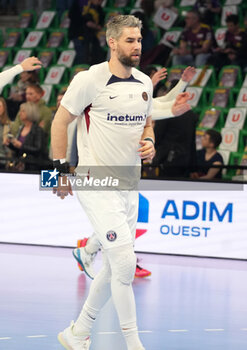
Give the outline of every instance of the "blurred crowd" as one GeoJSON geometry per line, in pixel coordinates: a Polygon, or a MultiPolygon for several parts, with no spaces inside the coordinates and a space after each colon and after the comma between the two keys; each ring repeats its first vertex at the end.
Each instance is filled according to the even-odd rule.
{"type": "MultiPolygon", "coordinates": [[[[164,95],[176,82],[165,83],[163,79],[157,78],[157,65],[164,67],[182,65],[200,67],[207,65],[213,65],[217,73],[224,65],[238,65],[244,73],[247,69],[247,20],[244,12],[240,16],[232,13],[226,17],[226,31],[223,42],[220,47],[215,38],[215,29],[218,25],[222,10],[222,6],[220,0],[199,0],[182,15],[178,16],[172,27],[183,27],[181,35],[176,44],[168,46],[166,42],[157,42],[153,22],[154,15],[160,7],[170,9],[175,13],[179,13],[179,9],[173,0],[138,0],[138,8],[132,13],[143,21],[142,37],[143,37],[140,69],[154,79],[154,97],[164,95]]],[[[50,131],[54,110],[50,109],[42,98],[44,94],[36,72],[22,72],[16,87],[11,89],[7,99],[0,97],[0,168],[18,171],[36,171],[50,167],[50,131]]],[[[205,156],[196,152],[195,143],[195,133],[198,117],[193,111],[189,111],[186,115],[157,122],[154,126],[157,152],[153,164],[161,168],[159,175],[175,177],[191,177],[196,178],[203,176],[220,177],[221,173],[219,169],[208,174],[209,167],[204,171],[198,165],[205,156]]],[[[70,25],[68,30],[69,38],[73,43],[77,54],[73,64],[86,64],[90,65],[102,62],[108,58],[108,53],[101,45],[98,34],[103,28],[107,19],[102,7],[103,0],[60,0],[56,2],[58,13],[61,17],[65,10],[69,10],[70,25]]],[[[203,149],[211,155],[215,156],[217,148],[220,142],[220,137],[213,132],[206,132],[203,139],[203,149]]],[[[0,11],[6,8],[7,3],[2,0],[0,4],[0,11]]],[[[217,156],[215,162],[222,165],[223,159],[217,156]]],[[[62,96],[58,91],[57,102],[58,107],[62,96]]],[[[9,1],[8,6],[16,5],[14,1],[9,1]]],[[[167,30],[159,28],[162,36],[167,30]]]]}

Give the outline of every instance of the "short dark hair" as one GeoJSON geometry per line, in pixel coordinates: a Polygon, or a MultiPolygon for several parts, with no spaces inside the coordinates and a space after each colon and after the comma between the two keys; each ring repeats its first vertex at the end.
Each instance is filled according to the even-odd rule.
{"type": "Polygon", "coordinates": [[[226,23],[234,23],[235,25],[239,24],[239,19],[238,15],[234,14],[230,14],[232,15],[227,16],[226,21],[226,23]]]}
{"type": "Polygon", "coordinates": [[[44,91],[40,85],[36,84],[30,84],[26,87],[29,88],[30,88],[36,91],[36,93],[39,93],[37,94],[43,95],[44,93],[44,91]]]}
{"type": "Polygon", "coordinates": [[[209,135],[210,143],[211,141],[214,145],[216,149],[220,144],[222,142],[222,138],[221,134],[217,131],[213,129],[210,129],[206,131],[205,134],[209,135]]]}

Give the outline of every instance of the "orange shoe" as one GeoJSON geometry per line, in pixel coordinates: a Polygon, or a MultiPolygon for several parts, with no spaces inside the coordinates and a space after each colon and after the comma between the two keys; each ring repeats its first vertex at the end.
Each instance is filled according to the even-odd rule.
{"type": "MultiPolygon", "coordinates": [[[[79,240],[77,242],[77,248],[84,247],[85,247],[88,240],[88,238],[83,238],[85,239],[79,240]]],[[[78,266],[81,271],[84,271],[83,267],[78,263],[78,266]]]]}
{"type": "Polygon", "coordinates": [[[147,277],[151,275],[151,272],[143,268],[138,265],[136,265],[136,269],[135,276],[137,278],[142,278],[147,277]]]}

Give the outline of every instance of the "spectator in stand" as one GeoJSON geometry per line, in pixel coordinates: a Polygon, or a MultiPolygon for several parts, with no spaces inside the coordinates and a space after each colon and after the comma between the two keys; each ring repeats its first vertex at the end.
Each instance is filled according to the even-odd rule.
{"type": "Polygon", "coordinates": [[[178,11],[179,10],[175,7],[174,6],[174,0],[155,0],[154,5],[155,9],[158,10],[160,6],[165,7],[163,8],[167,8],[177,13],[178,11]]]}
{"type": "Polygon", "coordinates": [[[41,170],[43,161],[47,159],[47,145],[45,142],[44,133],[42,129],[38,126],[39,116],[39,110],[37,104],[30,102],[26,102],[21,105],[19,114],[21,125],[17,133],[16,137],[10,134],[8,136],[5,140],[4,144],[14,151],[15,159],[14,166],[14,170],[20,170],[18,171],[29,170],[41,170]]]}
{"type": "Polygon", "coordinates": [[[70,23],[69,32],[69,38],[73,41],[76,52],[75,64],[96,64],[102,62],[105,58],[105,54],[100,44],[97,34],[103,27],[104,23],[104,14],[103,10],[101,6],[102,0],[74,0],[69,12],[70,23]]]}
{"type": "Polygon", "coordinates": [[[204,134],[202,138],[202,145],[203,149],[197,151],[196,155],[197,159],[197,171],[191,174],[191,178],[196,179],[211,179],[215,178],[220,179],[222,176],[222,169],[218,168],[212,168],[211,165],[223,165],[223,160],[222,156],[218,153],[216,149],[220,144],[222,140],[222,137],[220,133],[212,129],[208,129],[204,134]]]}
{"type": "Polygon", "coordinates": [[[213,26],[217,24],[217,16],[218,18],[221,12],[221,4],[219,0],[197,0],[196,4],[195,4],[194,8],[200,13],[202,22],[209,25],[209,26],[213,26]]]}
{"type": "Polygon", "coordinates": [[[246,64],[247,58],[247,34],[244,30],[239,27],[239,19],[237,15],[233,14],[226,18],[227,27],[227,31],[225,35],[224,44],[224,48],[218,48],[214,49],[214,55],[210,58],[208,62],[214,66],[218,71],[225,65],[238,65],[242,68],[244,68],[246,64]]]}
{"type": "MultiPolygon", "coordinates": [[[[0,97],[0,158],[4,158],[8,156],[8,151],[5,145],[5,142],[7,138],[8,132],[9,134],[10,124],[10,120],[8,116],[7,107],[6,103],[3,97],[0,97]]],[[[5,168],[6,161],[4,159],[0,159],[0,169],[5,168]]]]}
{"type": "Polygon", "coordinates": [[[172,52],[174,56],[172,60],[173,65],[193,65],[197,67],[205,65],[207,61],[211,55],[211,51],[212,39],[213,37],[211,28],[207,25],[200,22],[200,15],[196,10],[192,10],[187,13],[185,18],[186,24],[186,28],[182,33],[180,42],[178,48],[174,48],[172,52]]]}
{"type": "MultiPolygon", "coordinates": [[[[44,131],[47,136],[47,140],[50,133],[51,122],[52,116],[52,111],[46,106],[45,102],[42,98],[42,97],[44,93],[43,89],[38,85],[36,84],[32,84],[27,87],[26,92],[26,101],[35,103],[37,105],[39,112],[39,118],[38,123],[39,125],[44,131]]],[[[16,119],[14,122],[11,126],[11,132],[14,136],[16,135],[18,130],[22,123],[20,117],[20,112],[16,115],[16,119]]]]}
{"type": "Polygon", "coordinates": [[[59,18],[60,20],[64,12],[70,9],[72,5],[73,1],[74,0],[56,0],[56,10],[59,18]]]}
{"type": "Polygon", "coordinates": [[[21,103],[25,102],[26,100],[25,92],[28,85],[38,83],[38,79],[37,72],[35,71],[24,71],[20,74],[20,78],[16,86],[12,86],[10,90],[10,95],[7,101],[6,100],[10,119],[14,120],[19,109],[21,103]]]}

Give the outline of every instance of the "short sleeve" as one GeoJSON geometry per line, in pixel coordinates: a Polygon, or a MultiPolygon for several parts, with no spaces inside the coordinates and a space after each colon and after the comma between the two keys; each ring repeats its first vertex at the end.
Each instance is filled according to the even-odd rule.
{"type": "Polygon", "coordinates": [[[61,105],[66,109],[73,115],[81,115],[85,108],[91,104],[96,94],[96,84],[94,80],[93,72],[89,70],[87,71],[79,72],[73,79],[70,84],[66,92],[61,101],[61,105]]]}

